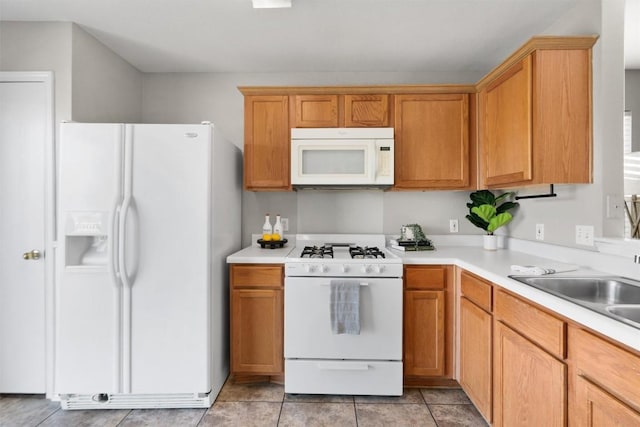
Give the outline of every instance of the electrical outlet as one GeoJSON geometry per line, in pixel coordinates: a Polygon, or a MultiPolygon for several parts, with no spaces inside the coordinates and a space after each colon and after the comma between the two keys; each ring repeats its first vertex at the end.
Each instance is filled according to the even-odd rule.
{"type": "Polygon", "coordinates": [[[544,240],[544,224],[536,224],[535,234],[536,240],[540,240],[540,241],[544,240]]]}
{"type": "Polygon", "coordinates": [[[578,225],[576,227],[576,244],[584,245],[589,246],[594,246],[594,226],[578,225]]]}
{"type": "Polygon", "coordinates": [[[288,218],[281,218],[281,223],[283,228],[283,232],[288,231],[289,231],[289,223],[288,218]]]}
{"type": "Polygon", "coordinates": [[[449,224],[449,228],[451,233],[458,233],[459,230],[458,225],[458,220],[456,219],[450,219],[449,224]]]}

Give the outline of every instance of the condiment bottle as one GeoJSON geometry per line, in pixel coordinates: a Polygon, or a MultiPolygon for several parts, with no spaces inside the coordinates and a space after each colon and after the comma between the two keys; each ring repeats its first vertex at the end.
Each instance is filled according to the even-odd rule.
{"type": "Polygon", "coordinates": [[[277,214],[276,219],[276,221],[273,228],[272,240],[278,240],[282,239],[283,235],[283,231],[280,214],[277,214]]]}
{"type": "Polygon", "coordinates": [[[265,216],[265,221],[262,230],[262,239],[266,241],[272,240],[271,239],[272,231],[272,227],[270,221],[270,217],[268,213],[265,216]]]}

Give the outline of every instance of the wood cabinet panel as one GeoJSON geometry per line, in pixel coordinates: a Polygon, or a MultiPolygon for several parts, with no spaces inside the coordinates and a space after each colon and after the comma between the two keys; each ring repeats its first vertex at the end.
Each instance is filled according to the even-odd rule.
{"type": "Polygon", "coordinates": [[[279,288],[283,287],[284,267],[281,265],[255,264],[232,264],[230,268],[230,279],[233,288],[252,287],[256,288],[258,287],[279,288]]]}
{"type": "Polygon", "coordinates": [[[244,103],[245,120],[244,125],[244,188],[248,190],[266,190],[275,191],[290,190],[290,134],[288,96],[245,96],[244,103]]]}
{"type": "Polygon", "coordinates": [[[441,189],[464,188],[469,184],[469,98],[467,94],[439,94],[423,95],[395,95],[394,100],[395,156],[395,189],[441,189]]]}
{"type": "Polygon", "coordinates": [[[515,64],[502,75],[483,90],[480,95],[483,122],[482,127],[483,131],[482,144],[484,152],[483,160],[484,168],[484,180],[487,185],[497,185],[506,183],[527,181],[532,179],[532,116],[531,112],[532,98],[532,65],[531,56],[515,64]]]}
{"type": "Polygon", "coordinates": [[[376,95],[344,95],[344,127],[388,127],[390,123],[389,116],[389,95],[378,94],[376,95]]]}
{"type": "Polygon", "coordinates": [[[560,359],[564,359],[566,355],[566,347],[565,338],[566,326],[563,321],[541,310],[519,298],[510,295],[498,289],[495,296],[494,316],[498,319],[502,319],[505,323],[548,351],[560,359]]]}
{"type": "Polygon", "coordinates": [[[575,327],[570,327],[568,333],[569,358],[573,361],[577,375],[586,377],[631,406],[640,413],[640,356],[630,352],[612,343],[602,339],[582,329],[575,327]]]}
{"type": "Polygon", "coordinates": [[[567,421],[566,413],[567,403],[566,393],[567,381],[567,366],[502,323],[494,321],[494,423],[495,427],[526,426],[536,427],[543,426],[565,426],[567,421]]]}
{"type": "Polygon", "coordinates": [[[406,289],[444,289],[447,281],[447,267],[439,265],[412,265],[408,266],[404,266],[404,281],[406,289]]]}
{"type": "Polygon", "coordinates": [[[276,375],[284,373],[283,344],[283,290],[265,290],[244,289],[231,291],[231,373],[270,375],[276,375]]]}
{"type": "Polygon", "coordinates": [[[576,380],[576,390],[577,400],[576,411],[571,415],[572,425],[589,427],[628,426],[636,426],[640,425],[640,413],[632,409],[610,394],[581,376],[578,376],[576,380]]]}
{"type": "Polygon", "coordinates": [[[488,312],[492,312],[492,291],[493,287],[492,284],[470,273],[463,271],[461,274],[461,292],[463,296],[477,305],[484,310],[488,312]]]}
{"type": "Polygon", "coordinates": [[[338,127],[338,95],[295,95],[295,122],[293,127],[306,128],[338,127]]]}
{"type": "Polygon", "coordinates": [[[482,415],[490,422],[492,414],[492,316],[466,298],[461,298],[460,303],[460,384],[482,415]]]}
{"type": "Polygon", "coordinates": [[[404,291],[404,376],[444,376],[445,370],[445,291],[404,291]]]}

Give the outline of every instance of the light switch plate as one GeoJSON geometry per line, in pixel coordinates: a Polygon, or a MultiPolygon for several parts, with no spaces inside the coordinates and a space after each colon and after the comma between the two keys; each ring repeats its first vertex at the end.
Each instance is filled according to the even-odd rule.
{"type": "Polygon", "coordinates": [[[576,225],[576,244],[588,246],[594,246],[594,227],[585,225],[576,225]]]}
{"type": "Polygon", "coordinates": [[[456,219],[450,219],[449,224],[450,232],[452,233],[456,233],[459,231],[458,224],[458,220],[456,219]]]}
{"type": "Polygon", "coordinates": [[[535,236],[537,241],[538,240],[543,241],[544,239],[544,224],[536,224],[535,236]]]}

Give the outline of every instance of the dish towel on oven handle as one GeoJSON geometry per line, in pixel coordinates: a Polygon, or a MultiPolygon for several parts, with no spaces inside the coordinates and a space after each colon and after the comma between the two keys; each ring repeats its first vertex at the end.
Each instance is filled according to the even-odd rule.
{"type": "Polygon", "coordinates": [[[359,313],[360,297],[360,284],[358,281],[338,280],[331,280],[330,285],[330,311],[331,327],[333,334],[347,334],[360,335],[360,317],[359,313]]]}

